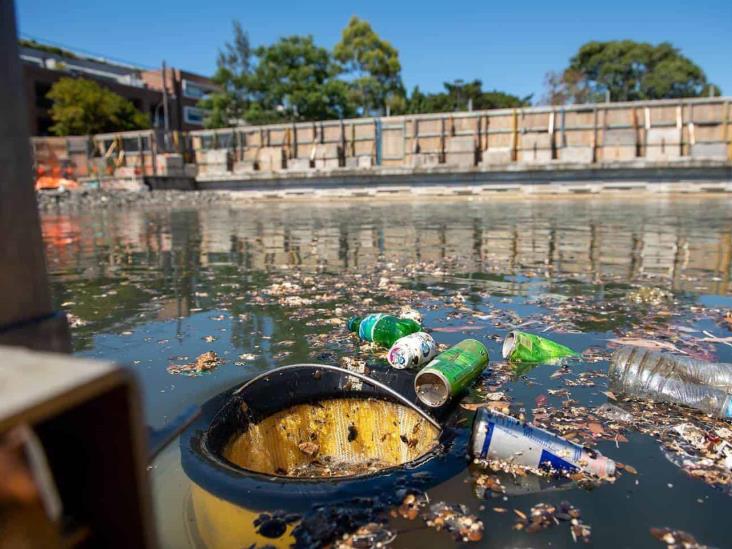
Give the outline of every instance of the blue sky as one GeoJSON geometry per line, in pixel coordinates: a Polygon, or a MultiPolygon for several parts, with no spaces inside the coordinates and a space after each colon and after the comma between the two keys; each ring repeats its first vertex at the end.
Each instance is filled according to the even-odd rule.
{"type": "Polygon", "coordinates": [[[158,66],[163,58],[170,65],[209,75],[214,69],[217,49],[231,36],[231,19],[240,19],[254,45],[265,44],[290,34],[312,34],[318,44],[331,48],[352,14],[369,20],[377,32],[399,49],[404,82],[410,90],[416,84],[426,91],[440,91],[445,80],[480,78],[486,89],[496,88],[520,95],[542,96],[545,72],[562,69],[579,46],[589,40],[631,39],[651,42],[670,41],[701,66],[711,81],[721,86],[723,93],[732,94],[732,0],[688,1],[658,0],[566,1],[452,1],[374,0],[357,2],[265,0],[253,1],[125,0],[121,2],[81,0],[16,0],[19,30],[24,35],[147,66],[158,66]]]}

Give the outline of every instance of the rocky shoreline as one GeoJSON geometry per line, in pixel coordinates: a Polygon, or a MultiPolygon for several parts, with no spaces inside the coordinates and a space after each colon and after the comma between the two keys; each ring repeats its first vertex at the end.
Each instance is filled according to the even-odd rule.
{"type": "Polygon", "coordinates": [[[83,190],[83,191],[59,193],[49,193],[41,192],[36,194],[39,211],[50,211],[60,209],[101,208],[117,208],[131,206],[161,207],[176,206],[199,206],[203,204],[227,203],[232,200],[229,192],[195,191],[128,191],[83,190]]]}

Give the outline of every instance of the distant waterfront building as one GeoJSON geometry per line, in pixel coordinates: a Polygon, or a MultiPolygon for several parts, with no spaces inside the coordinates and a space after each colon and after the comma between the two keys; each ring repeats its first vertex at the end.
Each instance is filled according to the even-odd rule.
{"type": "Polygon", "coordinates": [[[206,112],[197,106],[198,102],[217,87],[209,78],[171,67],[167,68],[165,80],[161,70],[148,70],[138,67],[78,54],[73,52],[28,41],[22,41],[19,47],[24,73],[24,83],[28,109],[31,135],[49,135],[49,129],[52,124],[49,113],[51,102],[46,96],[54,83],[63,77],[69,76],[92,79],[131,101],[136,108],[149,116],[153,127],[164,128],[164,105],[163,82],[167,89],[169,129],[182,131],[202,129],[206,112]]]}

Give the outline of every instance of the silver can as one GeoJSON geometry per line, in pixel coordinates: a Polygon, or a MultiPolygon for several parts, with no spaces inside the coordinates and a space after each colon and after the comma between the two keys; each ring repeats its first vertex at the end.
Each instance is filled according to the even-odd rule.
{"type": "Polygon", "coordinates": [[[437,348],[434,339],[428,334],[424,332],[418,332],[408,335],[397,340],[388,351],[387,358],[389,364],[395,368],[400,369],[419,366],[431,360],[437,354],[437,348]]]}
{"type": "Polygon", "coordinates": [[[614,461],[593,450],[575,444],[555,434],[526,423],[522,423],[512,417],[481,407],[475,417],[471,444],[473,457],[477,459],[496,459],[522,466],[571,472],[582,470],[602,478],[615,475],[616,466],[614,461]]]}

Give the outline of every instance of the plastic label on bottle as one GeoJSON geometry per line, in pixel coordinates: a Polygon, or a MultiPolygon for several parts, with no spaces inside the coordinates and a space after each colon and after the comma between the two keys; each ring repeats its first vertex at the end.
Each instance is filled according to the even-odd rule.
{"type": "Polygon", "coordinates": [[[359,326],[359,336],[362,340],[369,341],[373,341],[374,333],[375,328],[377,323],[386,315],[383,313],[377,313],[368,315],[362,320],[359,326]]]}

